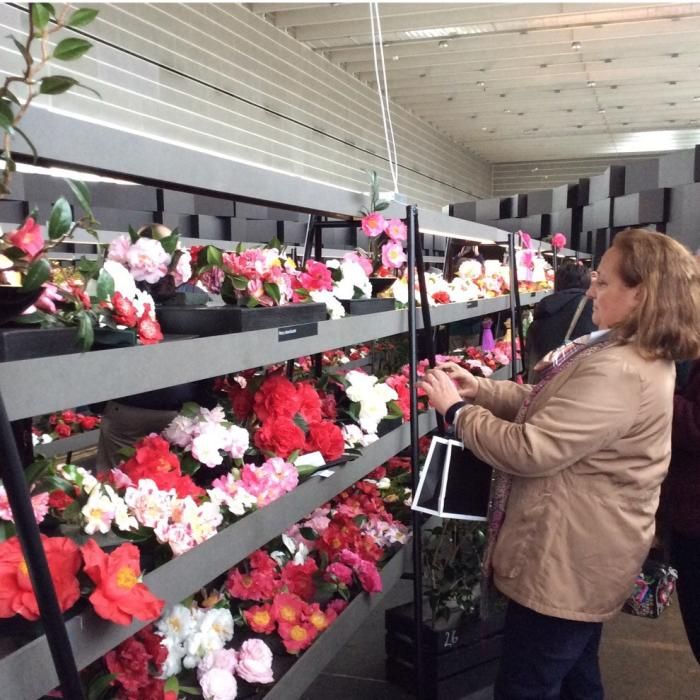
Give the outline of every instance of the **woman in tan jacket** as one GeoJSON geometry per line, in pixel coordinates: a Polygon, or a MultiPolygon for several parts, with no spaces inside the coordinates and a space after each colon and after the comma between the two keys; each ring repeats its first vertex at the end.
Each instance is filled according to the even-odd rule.
{"type": "Polygon", "coordinates": [[[495,690],[495,700],[601,699],[603,694],[597,659],[602,623],[616,614],[631,591],[654,535],[654,516],[670,456],[675,360],[700,356],[700,280],[697,264],[687,250],[665,235],[636,228],[618,234],[603,258],[588,294],[593,301],[593,321],[601,330],[550,353],[542,362],[540,383],[530,386],[475,378],[455,365],[447,364],[429,372],[422,385],[436,409],[445,415],[467,447],[497,470],[492,495],[486,565],[497,588],[510,599],[501,667],[495,690]]]}

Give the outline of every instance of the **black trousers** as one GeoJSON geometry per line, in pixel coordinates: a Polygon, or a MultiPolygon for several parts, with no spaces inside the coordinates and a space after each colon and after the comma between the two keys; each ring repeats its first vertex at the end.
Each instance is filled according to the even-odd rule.
{"type": "Polygon", "coordinates": [[[603,623],[572,621],[543,615],[511,601],[507,610],[503,654],[494,691],[494,700],[602,700],[604,695],[598,662],[598,651],[603,623]]]}
{"type": "Polygon", "coordinates": [[[674,531],[671,536],[671,563],[677,570],[679,575],[677,584],[678,602],[689,643],[698,663],[700,663],[700,539],[686,536],[674,531]]]}

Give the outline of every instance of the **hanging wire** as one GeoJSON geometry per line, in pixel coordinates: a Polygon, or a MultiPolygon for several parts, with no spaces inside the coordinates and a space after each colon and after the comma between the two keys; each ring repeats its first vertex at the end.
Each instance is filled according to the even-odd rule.
{"type": "Polygon", "coordinates": [[[388,157],[389,166],[394,188],[394,193],[398,193],[398,167],[395,138],[390,113],[381,27],[379,13],[379,6],[377,0],[369,0],[374,67],[380,104],[383,126],[388,157]],[[379,57],[378,55],[377,46],[379,46],[379,57]]]}

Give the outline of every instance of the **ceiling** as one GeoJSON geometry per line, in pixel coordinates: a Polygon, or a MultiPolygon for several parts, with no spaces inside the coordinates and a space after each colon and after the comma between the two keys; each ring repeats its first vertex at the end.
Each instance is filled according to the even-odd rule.
{"type": "MultiPolygon", "coordinates": [[[[689,147],[700,142],[700,3],[671,4],[527,3],[478,4],[466,3],[379,3],[388,88],[391,99],[424,119],[452,138],[491,163],[653,153],[689,147]]],[[[267,4],[255,2],[247,7],[370,85],[376,86],[368,3],[267,4]]]]}

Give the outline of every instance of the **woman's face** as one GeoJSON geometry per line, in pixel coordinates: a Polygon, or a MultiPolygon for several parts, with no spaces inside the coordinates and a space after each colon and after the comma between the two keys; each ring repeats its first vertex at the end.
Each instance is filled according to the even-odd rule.
{"type": "Polygon", "coordinates": [[[592,319],[599,329],[608,329],[628,318],[637,306],[639,302],[639,287],[629,287],[625,285],[618,271],[621,253],[614,246],[605,252],[598,267],[597,274],[594,274],[587,296],[593,300],[593,312],[592,319]]]}

